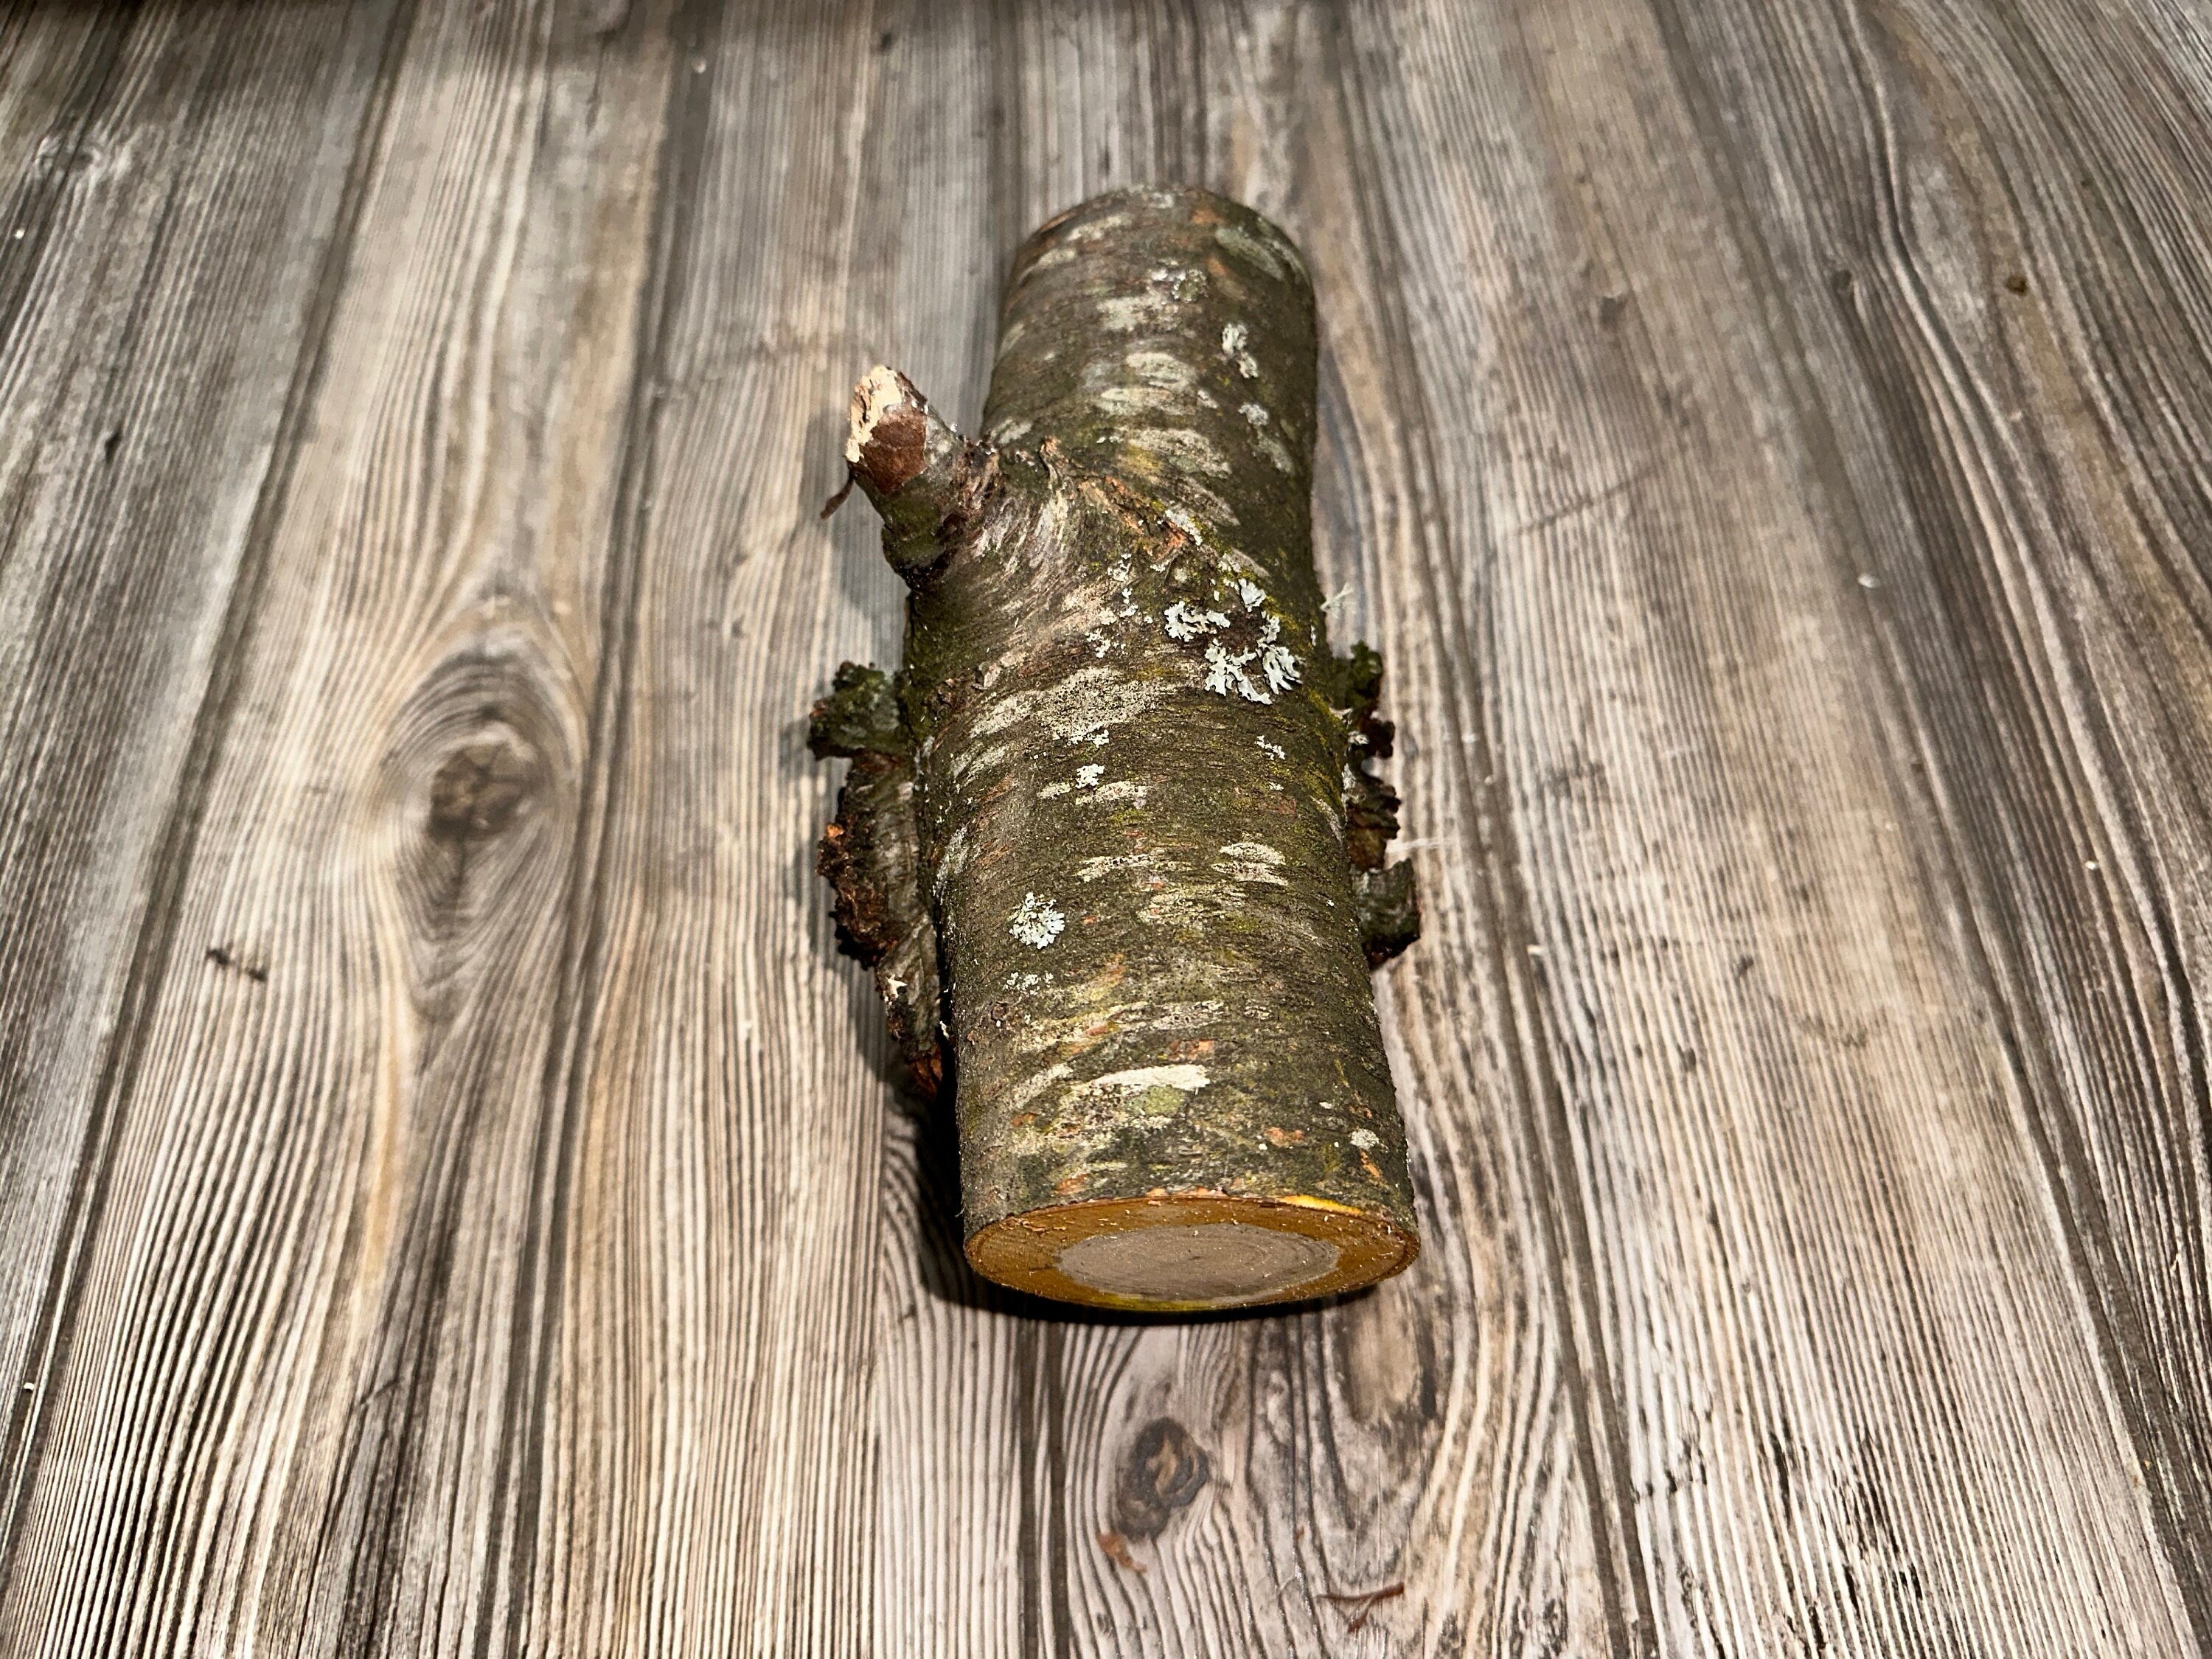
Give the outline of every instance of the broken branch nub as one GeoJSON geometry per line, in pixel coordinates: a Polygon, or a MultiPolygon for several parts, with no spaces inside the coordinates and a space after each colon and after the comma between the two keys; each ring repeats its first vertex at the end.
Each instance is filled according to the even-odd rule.
{"type": "Polygon", "coordinates": [[[911,581],[937,562],[946,522],[960,511],[970,471],[969,443],[931,408],[927,400],[906,375],[886,366],[878,364],[855,385],[851,399],[845,454],[850,477],[861,488],[884,521],[885,557],[911,581]]]}

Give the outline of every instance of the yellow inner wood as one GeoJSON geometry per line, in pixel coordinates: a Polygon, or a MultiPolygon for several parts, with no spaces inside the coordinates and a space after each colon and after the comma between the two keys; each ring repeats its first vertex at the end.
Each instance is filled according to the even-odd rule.
{"type": "Polygon", "coordinates": [[[1197,1311],[1312,1299],[1358,1289],[1400,1272],[1417,1254],[1418,1241],[1386,1218],[1316,1199],[1272,1199],[1201,1193],[1073,1202],[1005,1218],[968,1240],[968,1260],[987,1279],[1030,1294],[1093,1306],[1152,1312],[1197,1311]]]}

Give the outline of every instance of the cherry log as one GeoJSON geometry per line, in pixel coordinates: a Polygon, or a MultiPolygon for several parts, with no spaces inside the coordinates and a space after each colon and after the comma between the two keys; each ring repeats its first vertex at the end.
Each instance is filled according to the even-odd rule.
{"type": "Polygon", "coordinates": [[[1402,1269],[1418,1249],[1405,1151],[1369,973],[1419,932],[1412,866],[1384,862],[1398,800],[1373,772],[1392,734],[1376,710],[1382,662],[1366,646],[1333,652],[1310,548],[1317,353],[1313,297],[1302,258],[1283,232],[1245,207],[1198,190],[1143,188],[1103,195],[1042,226],[1017,254],[980,442],[962,438],[903,375],[879,366],[854,389],[847,452],[850,476],[882,517],[884,552],[908,585],[903,661],[896,676],[847,664],[812,718],[811,747],[853,763],[819,856],[846,943],[872,964],[916,1085],[951,1091],[958,1128],[966,1252],[978,1272],[1008,1286],[1061,1300],[1165,1312],[1306,1298],[1354,1289],[1402,1269]]]}

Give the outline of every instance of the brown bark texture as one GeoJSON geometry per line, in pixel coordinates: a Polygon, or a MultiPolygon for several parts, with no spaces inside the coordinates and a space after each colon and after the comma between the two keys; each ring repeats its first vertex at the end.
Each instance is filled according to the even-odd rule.
{"type": "Polygon", "coordinates": [[[854,389],[847,454],[852,478],[882,517],[884,554],[908,584],[903,662],[895,677],[848,664],[812,717],[811,747],[853,763],[819,854],[844,941],[872,967],[917,1087],[953,1095],[969,1257],[988,1278],[1059,1299],[1166,1311],[1334,1294],[1399,1271],[1418,1249],[1405,1151],[1369,973],[1419,933],[1412,866],[1385,862],[1399,803],[1373,768],[1389,753],[1392,727],[1376,713],[1382,665],[1364,645],[1334,653],[1310,549],[1317,339],[1305,265],[1285,234],[1246,207],[1197,190],[1146,187],[1102,195],[1039,228],[1013,261],[981,441],[954,433],[906,377],[878,367],[854,389]]]}

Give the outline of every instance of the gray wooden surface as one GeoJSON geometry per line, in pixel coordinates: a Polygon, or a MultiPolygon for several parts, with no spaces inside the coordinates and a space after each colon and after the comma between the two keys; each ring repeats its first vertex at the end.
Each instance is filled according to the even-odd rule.
{"type": "Polygon", "coordinates": [[[17,0],[0,17],[0,1652],[63,1655],[2191,1655],[2212,1633],[2212,13],[2178,0],[1472,0],[718,4],[694,0],[173,0],[137,7],[17,0]],[[988,369],[997,273],[1027,228],[1099,187],[1147,177],[1206,182],[1276,216],[1312,258],[1326,337],[1318,520],[1339,630],[1384,648],[1428,936],[1381,980],[1428,1241],[1418,1267],[1375,1293],[1307,1314],[1145,1325],[1012,1304],[964,1273],[945,1128],[896,1097],[865,975],[836,954],[809,851],[833,783],[803,752],[802,714],[840,659],[896,654],[898,590],[856,511],[823,526],[847,385],[881,356],[972,422],[988,369]],[[1193,1501],[1164,1506],[1135,1443],[1165,1417],[1207,1460],[1193,1501]]]}

